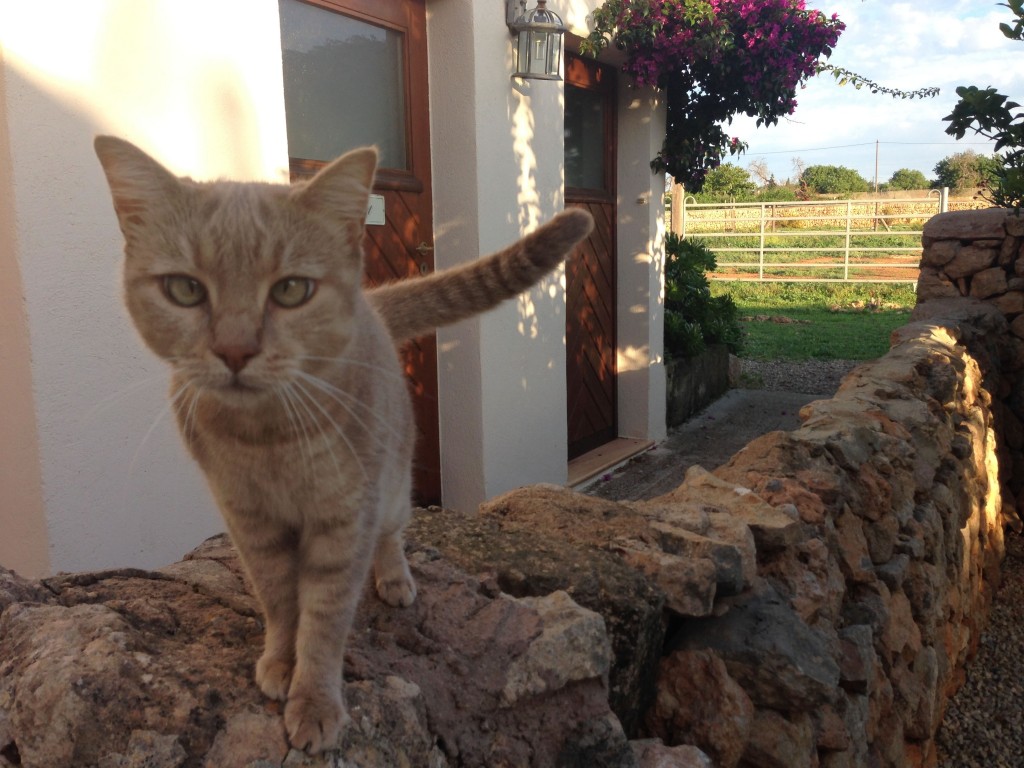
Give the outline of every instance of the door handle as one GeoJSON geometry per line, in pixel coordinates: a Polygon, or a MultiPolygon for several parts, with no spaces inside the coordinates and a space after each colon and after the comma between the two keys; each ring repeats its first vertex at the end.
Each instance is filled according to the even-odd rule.
{"type": "MultiPolygon", "coordinates": [[[[425,241],[421,241],[421,243],[414,249],[419,253],[421,257],[425,257],[433,252],[434,248],[426,243],[425,241]]],[[[419,270],[422,276],[429,273],[430,267],[425,260],[419,262],[419,270]]]]}

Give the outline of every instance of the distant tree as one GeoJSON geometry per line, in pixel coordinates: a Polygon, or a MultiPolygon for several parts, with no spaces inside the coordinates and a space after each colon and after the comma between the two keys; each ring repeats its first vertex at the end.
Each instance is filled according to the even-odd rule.
{"type": "Polygon", "coordinates": [[[1001,166],[998,158],[983,155],[971,150],[966,151],[948,156],[937,163],[934,168],[936,178],[935,187],[949,187],[955,190],[962,190],[971,189],[991,184],[996,177],[1001,166]]]}
{"type": "Polygon", "coordinates": [[[798,156],[794,156],[791,161],[794,172],[794,177],[798,184],[802,177],[803,173],[807,166],[805,161],[798,156]]]}
{"type": "Polygon", "coordinates": [[[774,177],[768,166],[767,161],[761,158],[756,160],[751,161],[747,168],[751,176],[757,181],[760,186],[765,186],[774,183],[774,177]]]}
{"type": "Polygon", "coordinates": [[[929,181],[921,171],[902,168],[893,173],[888,182],[888,187],[897,190],[919,190],[928,189],[930,185],[929,181]]]}
{"type": "Polygon", "coordinates": [[[842,166],[824,165],[816,165],[805,168],[800,180],[805,183],[810,191],[819,194],[845,194],[868,191],[869,183],[856,171],[842,166]]]}
{"type": "Polygon", "coordinates": [[[718,200],[727,199],[742,199],[751,197],[756,190],[756,186],[747,171],[732,163],[726,163],[708,172],[705,179],[701,196],[718,200]]]}

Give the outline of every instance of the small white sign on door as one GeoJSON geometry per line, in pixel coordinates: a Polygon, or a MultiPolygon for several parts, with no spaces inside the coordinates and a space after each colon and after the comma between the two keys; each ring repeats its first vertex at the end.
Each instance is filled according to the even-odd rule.
{"type": "Polygon", "coordinates": [[[367,225],[385,225],[385,203],[383,195],[371,194],[369,196],[367,212],[365,223],[367,225]]]}

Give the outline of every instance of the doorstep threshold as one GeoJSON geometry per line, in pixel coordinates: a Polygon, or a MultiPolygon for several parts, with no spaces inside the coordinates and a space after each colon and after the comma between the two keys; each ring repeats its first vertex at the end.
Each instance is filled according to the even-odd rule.
{"type": "Polygon", "coordinates": [[[654,447],[656,442],[648,439],[617,438],[570,461],[568,465],[568,487],[578,490],[606,472],[616,468],[635,456],[654,447]]]}

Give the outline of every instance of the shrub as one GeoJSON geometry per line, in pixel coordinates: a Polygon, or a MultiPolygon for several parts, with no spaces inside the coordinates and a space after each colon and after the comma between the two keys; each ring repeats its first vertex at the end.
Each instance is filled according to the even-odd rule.
{"type": "Polygon", "coordinates": [[[674,358],[692,357],[703,351],[708,344],[723,343],[734,353],[739,352],[742,337],[738,319],[738,310],[730,296],[712,296],[706,272],[714,270],[716,262],[713,252],[700,240],[684,239],[673,233],[666,236],[665,301],[664,343],[667,356],[674,358]]]}
{"type": "Polygon", "coordinates": [[[972,150],[967,150],[963,152],[953,154],[939,161],[934,168],[936,176],[935,187],[948,187],[961,194],[966,190],[989,185],[996,177],[1000,165],[998,158],[982,155],[972,150]]]}
{"type": "Polygon", "coordinates": [[[856,171],[843,166],[827,165],[815,165],[805,168],[801,180],[812,191],[819,194],[845,194],[868,191],[869,183],[856,171]]]}
{"type": "Polygon", "coordinates": [[[702,202],[738,201],[747,201],[753,199],[756,187],[747,171],[732,163],[726,163],[708,172],[702,189],[697,198],[702,202]]]}
{"type": "Polygon", "coordinates": [[[904,168],[901,168],[894,172],[886,186],[893,189],[900,190],[921,190],[928,189],[930,185],[928,180],[921,171],[904,168]]]}
{"type": "Polygon", "coordinates": [[[797,193],[792,187],[778,185],[773,187],[769,186],[762,189],[754,198],[756,202],[791,202],[797,200],[797,193]]]}

